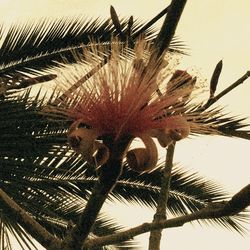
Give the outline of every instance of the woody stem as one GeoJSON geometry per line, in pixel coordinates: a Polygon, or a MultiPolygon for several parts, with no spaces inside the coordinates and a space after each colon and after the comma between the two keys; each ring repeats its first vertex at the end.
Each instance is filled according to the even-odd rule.
{"type": "MultiPolygon", "coordinates": [[[[154,46],[154,50],[150,57],[149,62],[147,67],[150,68],[152,63],[153,65],[158,59],[163,60],[166,51],[169,47],[171,41],[174,35],[179,21],[187,0],[172,0],[167,14],[160,31],[156,39],[154,46]]],[[[172,165],[173,158],[175,145],[171,144],[168,149],[166,159],[166,163],[162,178],[161,185],[161,189],[158,201],[157,208],[156,212],[154,216],[153,222],[158,222],[166,219],[166,212],[167,204],[169,193],[172,165]]],[[[159,229],[151,231],[149,241],[149,250],[156,250],[160,249],[160,246],[162,229],[159,229]]],[[[158,89],[158,94],[161,95],[161,93],[158,89]]]]}
{"type": "Polygon", "coordinates": [[[167,14],[160,31],[156,39],[154,46],[154,51],[152,55],[151,54],[150,62],[151,60],[153,64],[157,58],[162,57],[164,56],[164,52],[169,48],[170,43],[173,38],[179,21],[181,16],[187,0],[173,0],[170,5],[167,14]]]}
{"type": "MultiPolygon", "coordinates": [[[[169,145],[167,152],[166,158],[165,167],[162,173],[161,182],[161,188],[157,204],[157,208],[156,212],[154,216],[153,223],[156,223],[161,221],[166,220],[167,216],[166,215],[167,204],[169,195],[169,191],[171,178],[171,174],[173,165],[173,159],[175,147],[175,143],[169,145]]],[[[163,229],[158,229],[150,232],[149,245],[149,250],[156,250],[160,249],[161,235],[163,229]]]]}
{"type": "Polygon", "coordinates": [[[122,162],[124,154],[128,146],[130,139],[126,138],[117,142],[110,141],[104,144],[109,146],[110,152],[110,157],[108,161],[105,165],[101,167],[99,179],[95,186],[87,204],[83,212],[80,217],[78,224],[74,227],[68,237],[66,237],[62,245],[62,250],[81,250],[84,243],[92,229],[98,215],[106,199],[115,186],[117,181],[120,176],[122,172],[122,162]]]}

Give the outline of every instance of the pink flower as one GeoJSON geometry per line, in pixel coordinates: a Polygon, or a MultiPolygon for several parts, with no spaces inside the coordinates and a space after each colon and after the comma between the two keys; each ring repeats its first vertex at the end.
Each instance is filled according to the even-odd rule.
{"type": "MultiPolygon", "coordinates": [[[[78,101],[67,108],[67,114],[74,122],[71,127],[68,134],[69,142],[75,151],[82,154],[83,158],[87,161],[101,165],[105,163],[109,156],[109,146],[99,142],[98,139],[107,136],[111,137],[115,141],[123,137],[133,138],[130,141],[137,137],[141,138],[146,148],[127,151],[127,160],[131,168],[137,171],[148,171],[154,169],[156,166],[158,158],[156,147],[151,137],[157,138],[161,146],[165,147],[174,141],[179,140],[188,136],[193,125],[192,118],[188,117],[186,104],[193,89],[196,79],[191,77],[186,71],[175,71],[173,75],[169,67],[170,62],[167,59],[163,62],[156,61],[152,66],[147,66],[148,54],[147,46],[145,41],[139,41],[137,45],[133,51],[123,47],[118,43],[114,41],[111,51],[111,57],[106,64],[98,69],[96,73],[83,84],[79,90],[68,97],[78,101]],[[97,156],[99,160],[95,160],[97,156]]],[[[85,59],[92,68],[96,66],[96,61],[103,57],[104,51],[99,51],[97,46],[93,46],[89,51],[85,51],[85,59]]]]}

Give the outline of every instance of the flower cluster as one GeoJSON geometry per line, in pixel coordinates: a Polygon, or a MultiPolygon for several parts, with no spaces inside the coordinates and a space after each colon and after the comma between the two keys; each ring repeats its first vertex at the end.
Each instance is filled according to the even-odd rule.
{"type": "Polygon", "coordinates": [[[106,136],[111,137],[115,142],[124,136],[130,138],[130,145],[135,138],[140,138],[144,144],[145,148],[128,149],[125,155],[127,162],[132,169],[139,172],[150,171],[156,167],[158,157],[156,145],[152,138],[156,138],[162,147],[167,147],[171,142],[183,139],[189,135],[190,131],[199,129],[208,130],[209,128],[195,122],[194,113],[187,112],[189,108],[189,99],[196,82],[196,78],[190,76],[186,71],[172,70],[170,66],[169,56],[164,60],[158,60],[148,63],[148,55],[147,42],[140,40],[132,51],[116,42],[112,43],[111,55],[108,61],[104,66],[96,63],[106,53],[100,53],[95,46],[85,52],[85,59],[88,65],[97,68],[96,73],[83,84],[78,91],[69,96],[73,101],[71,106],[67,108],[67,116],[74,121],[69,130],[68,135],[68,140],[73,149],[78,153],[82,155],[83,159],[98,166],[103,165],[109,158],[110,153],[109,145],[100,140],[106,136]]]}

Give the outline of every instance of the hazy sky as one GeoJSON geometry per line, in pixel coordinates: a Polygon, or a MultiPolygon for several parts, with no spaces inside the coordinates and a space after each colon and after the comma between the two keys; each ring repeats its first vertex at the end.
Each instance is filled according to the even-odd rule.
{"type": "MultiPolygon", "coordinates": [[[[232,83],[244,74],[250,69],[250,17],[249,13],[250,5],[250,0],[202,0],[189,0],[187,4],[176,33],[189,46],[191,56],[183,58],[182,68],[187,69],[196,68],[204,77],[209,79],[216,64],[222,58],[224,65],[218,91],[232,83]]],[[[232,192],[237,192],[240,188],[249,183],[250,170],[249,159],[250,142],[243,140],[218,137],[201,137],[203,138],[187,139],[177,144],[175,160],[184,166],[221,183],[232,192]]],[[[169,1],[156,0],[49,0],[0,0],[0,20],[6,23],[40,17],[57,17],[71,15],[82,15],[95,17],[109,15],[109,7],[111,3],[121,17],[132,15],[142,20],[148,20],[168,5],[169,1]]],[[[180,228],[168,230],[164,235],[162,243],[162,249],[178,250],[182,249],[199,250],[217,250],[221,249],[234,250],[232,249],[243,250],[249,249],[250,241],[249,235],[244,238],[235,233],[219,228],[186,225],[180,228]]],[[[227,106],[227,111],[235,115],[250,116],[250,102],[249,98],[250,88],[250,78],[220,102],[221,106],[227,106]]],[[[121,220],[126,225],[136,225],[152,219],[153,211],[136,207],[132,209],[127,206],[109,206],[104,207],[121,220]],[[123,216],[128,213],[132,219],[128,222],[128,217],[123,216]]],[[[144,246],[143,250],[147,248],[147,237],[142,237],[144,246]]]]}

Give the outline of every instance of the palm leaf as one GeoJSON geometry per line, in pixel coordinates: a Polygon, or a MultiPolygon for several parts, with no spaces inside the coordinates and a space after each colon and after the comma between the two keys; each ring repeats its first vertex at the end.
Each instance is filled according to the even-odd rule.
{"type": "MultiPolygon", "coordinates": [[[[88,196],[88,192],[91,190],[97,179],[95,169],[82,162],[80,158],[76,159],[72,154],[72,159],[68,158],[66,161],[59,164],[55,160],[56,156],[51,157],[52,164],[48,161],[42,164],[46,170],[46,164],[51,167],[46,171],[42,171],[41,177],[32,178],[27,185],[33,190],[44,188],[43,189],[44,194],[46,194],[43,202],[46,202],[46,197],[50,195],[54,199],[55,188],[60,201],[64,197],[68,197],[66,204],[74,204],[76,201],[68,194],[81,196],[85,201],[88,196]],[[54,164],[58,167],[54,168],[54,164]]],[[[216,184],[206,180],[193,173],[190,174],[178,168],[173,172],[172,178],[170,195],[168,205],[168,211],[175,215],[185,214],[190,212],[194,212],[206,206],[211,202],[220,202],[229,196],[216,184]]],[[[124,174],[116,187],[110,197],[111,200],[117,199],[121,201],[143,204],[147,206],[154,206],[158,197],[159,189],[160,171],[156,171],[149,175],[141,175],[139,176],[131,171],[125,171],[124,174]]],[[[237,220],[241,218],[236,216],[235,218],[224,218],[215,220],[218,224],[227,226],[231,228],[238,229],[239,232],[243,231],[243,227],[241,227],[237,220]]],[[[33,202],[36,202],[36,196],[40,198],[41,194],[32,192],[35,197],[27,203],[27,209],[32,206],[33,202]]],[[[65,205],[62,216],[69,208],[65,205]]],[[[39,203],[39,209],[43,205],[39,203]]],[[[28,194],[29,198],[32,195],[28,194]]],[[[47,209],[48,204],[45,204],[47,209]]]]}
{"type": "MultiPolygon", "coordinates": [[[[0,76],[14,76],[17,72],[21,73],[22,72],[35,74],[40,71],[56,66],[56,62],[66,60],[68,63],[75,62],[72,51],[82,52],[82,46],[88,44],[92,41],[98,41],[101,43],[110,42],[111,37],[115,35],[115,30],[110,19],[104,20],[97,19],[86,20],[80,17],[74,18],[64,18],[53,20],[47,19],[43,19],[39,21],[20,24],[15,24],[10,27],[8,31],[4,34],[3,29],[0,31],[2,36],[2,45],[0,49],[0,76]]],[[[142,24],[135,20],[132,30],[132,35],[139,30],[142,24]]],[[[152,28],[148,28],[145,32],[146,36],[150,37],[154,34],[152,28]]],[[[127,23],[127,19],[123,19],[121,25],[123,29],[127,23]]]]}
{"type": "MultiPolygon", "coordinates": [[[[221,186],[200,176],[196,173],[189,172],[177,166],[176,165],[171,176],[170,193],[167,207],[169,212],[175,216],[197,211],[205,207],[212,202],[222,202],[230,196],[226,193],[221,186]]],[[[161,171],[161,167],[149,174],[145,174],[139,175],[129,170],[124,172],[124,173],[113,192],[115,198],[122,202],[128,202],[154,207],[157,201],[160,189],[161,171]]],[[[249,214],[241,213],[231,217],[226,217],[204,221],[203,222],[218,225],[228,229],[235,230],[240,233],[244,234],[246,231],[245,227],[241,224],[242,221],[249,222],[249,214]]]]}
{"type": "MultiPolygon", "coordinates": [[[[16,85],[17,82],[21,86],[20,81],[26,80],[30,79],[30,75],[39,75],[41,72],[50,70],[58,66],[58,62],[65,62],[68,64],[75,63],[76,59],[74,55],[78,53],[82,54],[83,47],[96,40],[101,44],[109,43],[113,36],[119,35],[117,32],[110,19],[105,20],[95,19],[91,19],[87,20],[82,17],[76,17],[74,18],[62,18],[53,20],[49,19],[41,19],[40,21],[17,24],[13,24],[6,32],[2,26],[0,33],[2,44],[0,48],[0,70],[1,84],[16,85]]],[[[155,36],[155,32],[152,26],[153,22],[149,27],[136,20],[133,23],[129,40],[134,41],[143,33],[147,39],[152,40],[155,36]]],[[[181,53],[185,53],[185,46],[178,38],[174,38],[169,50],[181,53]]],[[[122,31],[126,31],[127,26],[129,19],[123,18],[120,23],[122,31]]]]}
{"type": "Polygon", "coordinates": [[[194,125],[193,129],[191,124],[191,133],[195,135],[196,134],[217,134],[225,136],[234,137],[238,137],[242,138],[249,139],[250,130],[247,129],[250,125],[247,121],[246,117],[241,118],[237,116],[234,116],[226,114],[225,113],[223,108],[219,107],[211,108],[213,109],[204,110],[202,104],[196,105],[187,105],[187,109],[185,112],[188,117],[190,117],[190,123],[195,122],[195,127],[194,125]]]}
{"type": "MultiPolygon", "coordinates": [[[[118,232],[125,229],[123,228],[125,227],[120,226],[116,223],[114,219],[110,219],[110,218],[101,214],[95,224],[95,228],[93,230],[94,238],[95,236],[99,237],[104,236],[118,232]]],[[[131,240],[129,241],[122,242],[120,243],[115,245],[115,248],[118,249],[123,249],[134,250],[138,249],[139,245],[135,240],[131,240]]],[[[102,248],[99,250],[103,249],[105,249],[106,248],[102,248]]],[[[98,250],[99,249],[92,249],[94,250],[98,250]]],[[[112,245],[111,248],[112,250],[112,245]]]]}
{"type": "MultiPolygon", "coordinates": [[[[10,238],[14,237],[19,246],[23,249],[40,249],[40,247],[38,248],[34,241],[21,225],[17,223],[15,219],[7,214],[2,214],[0,220],[1,224],[0,233],[0,239],[3,246],[1,249],[11,249],[11,242],[10,238]]],[[[92,238],[104,236],[109,234],[113,234],[118,232],[124,229],[122,226],[118,225],[116,221],[103,214],[100,214],[96,222],[92,232],[90,236],[92,238]]],[[[68,228],[67,226],[69,221],[63,219],[51,217],[44,217],[43,220],[38,220],[42,225],[48,229],[53,233],[58,236],[65,236],[65,233],[68,228]]],[[[139,244],[133,240],[129,240],[110,246],[112,250],[113,249],[126,249],[131,250],[138,249],[139,244]]],[[[73,210],[71,207],[70,213],[72,217],[70,218],[75,218],[79,215],[79,211],[83,210],[83,205],[78,205],[77,209],[73,210]]],[[[93,250],[97,250],[110,249],[105,247],[98,248],[93,248],[93,250]]],[[[73,207],[76,208],[76,206],[73,207]]]]}
{"type": "MultiPolygon", "coordinates": [[[[8,157],[9,166],[3,165],[3,168],[8,170],[1,172],[0,183],[2,189],[43,226],[50,232],[61,238],[65,236],[67,228],[70,223],[76,223],[77,219],[85,204],[90,190],[94,184],[93,179],[89,178],[85,180],[86,188],[81,191],[74,181],[84,174],[81,172],[77,173],[73,173],[71,169],[66,170],[66,166],[70,166],[74,167],[77,162],[75,156],[62,161],[65,155],[55,153],[47,159],[37,159],[33,162],[29,157],[20,159],[16,158],[12,160],[8,157]],[[58,162],[62,162],[61,165],[57,168],[58,162]]],[[[20,238],[20,245],[24,244],[28,247],[30,237],[21,226],[16,221],[15,217],[8,213],[8,209],[3,208],[2,221],[5,225],[9,225],[9,231],[12,231],[15,236],[20,238]]],[[[104,232],[109,233],[113,233],[121,229],[121,227],[116,226],[107,220],[100,217],[96,224],[92,233],[95,237],[104,235],[104,232]]],[[[120,244],[123,248],[132,249],[135,242],[131,241],[120,244]]]]}
{"type": "Polygon", "coordinates": [[[0,221],[1,225],[0,232],[0,236],[1,244],[0,242],[1,249],[5,249],[12,250],[11,243],[11,239],[13,236],[21,249],[37,249],[35,245],[34,244],[33,240],[22,227],[21,225],[16,222],[16,220],[5,214],[1,213],[0,221]]]}
{"type": "Polygon", "coordinates": [[[39,98],[39,94],[31,99],[30,96],[30,90],[24,93],[19,95],[12,95],[7,97],[3,100],[0,100],[0,115],[2,118],[0,122],[0,128],[2,132],[0,136],[1,143],[0,146],[0,157],[17,157],[26,156],[35,157],[41,155],[47,155],[49,150],[53,150],[65,144],[65,140],[64,131],[66,131],[64,123],[66,121],[49,121],[37,111],[42,108],[43,102],[43,98],[39,98]]]}
{"type": "MultiPolygon", "coordinates": [[[[64,236],[69,221],[75,221],[87,198],[89,193],[96,181],[96,170],[84,162],[65,146],[66,140],[65,134],[68,127],[68,120],[49,120],[40,113],[47,101],[38,95],[31,99],[29,91],[22,94],[11,95],[0,101],[0,114],[3,119],[0,122],[1,134],[0,165],[5,170],[0,172],[0,187],[28,212],[38,220],[46,229],[60,237],[64,236]]],[[[73,48],[80,49],[80,45],[72,44],[56,48],[53,52],[46,48],[46,42],[58,38],[58,45],[63,39],[67,29],[79,29],[80,25],[76,26],[61,26],[57,22],[47,34],[41,26],[18,28],[11,28],[4,43],[5,48],[2,52],[2,73],[6,77],[13,77],[17,71],[28,73],[33,73],[55,66],[54,60],[61,60],[55,56],[65,57],[69,63],[74,62],[71,58],[73,48]],[[19,45],[21,52],[21,59],[15,58],[15,51],[19,45]],[[38,54],[27,54],[26,45],[33,46],[31,50],[38,54]],[[38,34],[42,34],[40,43],[36,42],[38,34]],[[63,31],[61,34],[57,26],[61,27],[63,31]],[[46,58],[46,63],[42,62],[41,58],[46,58]],[[30,61],[37,66],[29,65],[30,61]],[[11,58],[5,59],[9,53],[11,58]],[[38,32],[35,36],[32,32],[38,32]],[[44,47],[40,46],[44,41],[44,47]],[[36,52],[35,47],[39,48],[36,52]]],[[[226,198],[227,194],[217,185],[204,179],[195,174],[176,168],[172,175],[170,195],[168,205],[169,212],[175,215],[184,214],[202,209],[210,202],[219,202],[226,198]]],[[[154,207],[156,203],[160,187],[161,168],[151,174],[138,175],[125,167],[123,175],[109,198],[154,207]]],[[[200,120],[201,123],[211,124],[222,131],[237,131],[245,126],[242,119],[234,118],[226,118],[219,115],[200,120]]],[[[20,241],[27,249],[32,243],[22,226],[17,224],[8,214],[4,214],[2,222],[8,231],[19,237],[20,241]]],[[[204,221],[241,232],[245,231],[239,222],[249,217],[240,214],[236,216],[204,221]]],[[[105,230],[112,229],[109,223],[105,230]]],[[[94,234],[101,235],[95,228],[94,234]]],[[[90,29],[87,24],[85,31],[90,29]]],[[[72,35],[69,31],[69,35],[76,36],[76,32],[72,35]]],[[[0,235],[6,235],[5,231],[0,235]]],[[[54,99],[52,94],[50,100],[54,99]]]]}
{"type": "MultiPolygon", "coordinates": [[[[194,173],[190,173],[177,166],[175,166],[171,177],[170,194],[168,205],[169,212],[175,215],[185,214],[189,212],[193,212],[205,206],[207,202],[211,202],[220,200],[226,198],[227,196],[226,192],[218,185],[214,182],[208,181],[194,173]]],[[[157,170],[149,174],[138,174],[128,169],[124,172],[118,185],[114,191],[113,190],[115,196],[117,191],[118,200],[121,197],[126,201],[147,205],[146,206],[154,207],[156,203],[160,189],[161,175],[162,167],[159,167],[157,170]]]]}
{"type": "Polygon", "coordinates": [[[9,235],[7,229],[6,225],[3,221],[2,217],[1,215],[0,223],[0,240],[1,238],[0,245],[0,249],[4,249],[8,250],[11,249],[11,244],[9,235]]]}
{"type": "MultiPolygon", "coordinates": [[[[83,162],[73,154],[64,161],[61,161],[65,156],[52,155],[51,160],[40,161],[36,161],[37,165],[30,163],[25,167],[32,165],[32,169],[21,166],[23,178],[17,175],[21,172],[15,174],[16,178],[8,178],[11,182],[1,187],[12,196],[15,201],[21,205],[43,225],[49,231],[54,233],[62,238],[69,221],[75,221],[79,213],[83,208],[89,192],[97,179],[89,173],[95,173],[94,169],[83,162]]],[[[206,181],[194,174],[190,174],[178,168],[173,172],[170,196],[168,207],[171,213],[176,214],[184,214],[191,211],[196,211],[207,205],[207,202],[215,201],[219,201],[225,197],[225,193],[214,183],[206,181]]],[[[111,195],[111,199],[119,199],[136,202],[140,204],[147,204],[146,196],[150,196],[155,205],[159,188],[160,171],[156,171],[151,175],[142,175],[138,177],[130,171],[126,171],[123,176],[117,187],[111,195]],[[127,181],[126,175],[129,175],[129,181],[127,181]]],[[[222,218],[209,221],[210,225],[214,223],[230,229],[234,229],[240,232],[244,229],[239,222],[246,217],[238,214],[235,218],[222,218]]]]}
{"type": "MultiPolygon", "coordinates": [[[[85,163],[65,146],[65,134],[67,124],[58,123],[50,124],[51,121],[43,118],[39,113],[43,105],[41,100],[37,96],[30,100],[28,92],[18,97],[12,96],[4,100],[1,106],[2,116],[7,118],[0,122],[4,137],[9,134],[9,140],[2,140],[4,150],[1,151],[0,163],[4,171],[1,171],[1,188],[32,214],[38,218],[41,217],[41,210],[44,214],[42,217],[55,216],[54,210],[58,205],[63,197],[67,200],[66,203],[71,203],[75,201],[76,197],[86,200],[89,192],[92,188],[97,179],[95,168],[85,163]],[[16,140],[15,137],[22,138],[23,135],[23,140],[16,140]],[[30,126],[32,120],[35,126],[30,126]],[[38,150],[33,149],[35,144],[38,150]],[[52,206],[51,200],[55,200],[52,206]],[[9,123],[11,127],[7,126],[9,123]]],[[[207,181],[194,174],[188,174],[177,169],[173,173],[171,184],[171,189],[168,207],[169,211],[174,214],[183,214],[196,211],[206,206],[208,202],[218,201],[222,200],[226,197],[226,193],[216,184],[207,181]]],[[[147,175],[138,175],[128,169],[125,170],[117,186],[109,198],[138,203],[153,207],[155,206],[159,191],[160,183],[160,167],[159,170],[147,175]]],[[[237,223],[230,219],[222,223],[236,228],[237,223]]]]}

